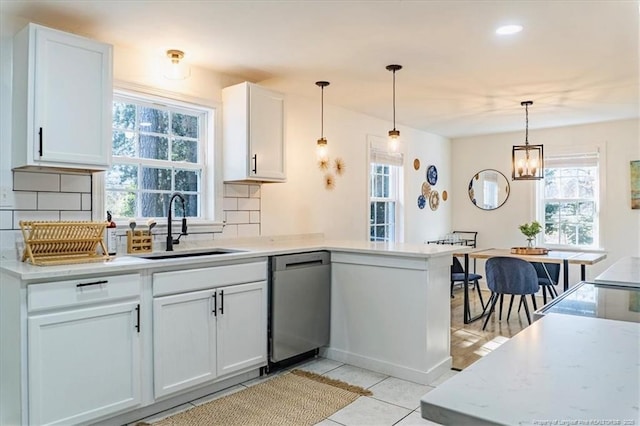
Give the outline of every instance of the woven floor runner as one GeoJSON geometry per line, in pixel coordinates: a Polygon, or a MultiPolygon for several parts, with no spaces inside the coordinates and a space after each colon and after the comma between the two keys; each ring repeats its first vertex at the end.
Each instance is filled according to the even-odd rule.
{"type": "Polygon", "coordinates": [[[316,374],[298,370],[293,371],[235,393],[193,408],[153,423],[153,426],[232,425],[275,425],[279,426],[286,425],[298,426],[316,424],[357,399],[361,395],[372,395],[368,390],[316,374]]]}

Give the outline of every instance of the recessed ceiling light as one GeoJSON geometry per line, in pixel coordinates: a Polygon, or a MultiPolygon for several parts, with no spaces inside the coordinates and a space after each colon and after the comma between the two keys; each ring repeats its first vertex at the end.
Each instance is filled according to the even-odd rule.
{"type": "Polygon", "coordinates": [[[500,27],[496,29],[496,34],[501,35],[509,35],[517,33],[521,31],[522,31],[523,27],[520,25],[506,25],[500,27]]]}

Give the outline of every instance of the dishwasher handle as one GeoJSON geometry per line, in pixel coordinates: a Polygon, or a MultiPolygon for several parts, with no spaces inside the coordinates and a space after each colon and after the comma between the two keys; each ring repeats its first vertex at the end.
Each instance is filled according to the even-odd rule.
{"type": "Polygon", "coordinates": [[[275,256],[273,257],[272,262],[273,271],[282,271],[303,268],[316,267],[330,264],[330,252],[319,251],[321,252],[300,253],[298,254],[275,256]]]}

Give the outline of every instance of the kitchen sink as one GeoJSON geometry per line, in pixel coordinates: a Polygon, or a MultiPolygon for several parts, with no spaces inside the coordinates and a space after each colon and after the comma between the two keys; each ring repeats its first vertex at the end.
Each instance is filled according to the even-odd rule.
{"type": "Polygon", "coordinates": [[[241,250],[237,250],[218,248],[214,248],[216,249],[211,249],[199,251],[171,252],[162,252],[143,256],[139,256],[142,258],[152,260],[172,259],[179,258],[184,258],[200,256],[205,256],[220,255],[243,252],[241,250]]]}

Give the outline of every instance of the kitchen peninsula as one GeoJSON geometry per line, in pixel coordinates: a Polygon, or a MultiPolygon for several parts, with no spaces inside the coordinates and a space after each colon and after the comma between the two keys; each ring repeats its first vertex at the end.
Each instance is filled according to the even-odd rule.
{"type": "MultiPolygon", "coordinates": [[[[1,265],[2,283],[0,287],[2,342],[2,424],[43,422],[57,419],[69,422],[106,420],[117,416],[118,421],[127,421],[126,415],[133,412],[132,419],[257,376],[266,363],[266,344],[259,344],[242,355],[241,359],[219,359],[217,370],[193,381],[193,386],[178,385],[153,351],[173,349],[157,345],[163,334],[157,330],[162,297],[180,301],[187,298],[185,291],[200,297],[205,314],[214,294],[202,286],[225,288],[225,304],[237,288],[245,288],[253,301],[254,322],[259,331],[258,342],[266,335],[266,285],[269,256],[324,250],[331,252],[332,269],[331,302],[331,341],[322,354],[328,358],[421,383],[430,383],[450,368],[449,333],[450,312],[449,293],[449,270],[452,253],[461,248],[444,245],[419,245],[378,243],[363,241],[329,241],[317,238],[261,238],[249,240],[226,240],[218,245],[232,251],[225,254],[152,260],[131,256],[120,256],[102,263],[39,267],[15,261],[3,261],[1,265]],[[41,397],[47,392],[37,377],[51,378],[31,353],[43,344],[56,345],[55,341],[38,342],[28,330],[41,328],[56,315],[71,315],[70,307],[83,312],[99,307],[110,315],[118,315],[127,330],[120,334],[130,352],[118,353],[125,371],[115,370],[122,383],[103,384],[113,392],[127,390],[117,402],[86,400],[60,414],[41,397]],[[206,277],[206,284],[190,279],[169,280],[164,278],[176,276],[175,272],[206,277]]],[[[98,366],[82,365],[86,372],[98,366]]],[[[115,371],[102,365],[104,371],[115,371]]]]}

